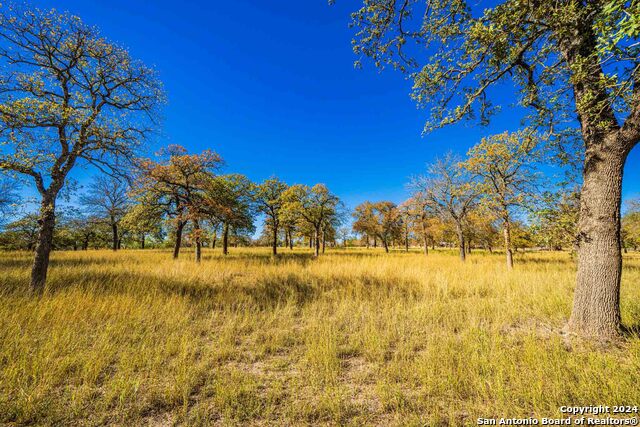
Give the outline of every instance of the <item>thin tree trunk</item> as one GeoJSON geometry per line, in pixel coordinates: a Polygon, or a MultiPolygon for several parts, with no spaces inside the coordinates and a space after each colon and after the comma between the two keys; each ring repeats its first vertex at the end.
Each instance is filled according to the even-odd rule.
{"type": "Polygon", "coordinates": [[[508,217],[504,217],[504,227],[503,231],[504,235],[504,241],[506,257],[506,261],[508,269],[513,269],[513,256],[511,246],[511,225],[508,217]]]}
{"type": "Polygon", "coordinates": [[[31,272],[30,287],[32,293],[39,295],[43,293],[46,281],[55,224],[55,197],[48,196],[44,196],[40,207],[39,226],[38,238],[35,249],[35,254],[31,272]]]}
{"type": "Polygon", "coordinates": [[[140,243],[141,245],[141,249],[145,250],[145,243],[146,237],[145,233],[141,233],[140,243]]]}
{"type": "Polygon", "coordinates": [[[385,252],[388,253],[389,253],[389,249],[388,245],[387,240],[383,238],[382,240],[381,238],[384,248],[385,252]]]}
{"type": "Polygon", "coordinates": [[[223,238],[223,255],[228,255],[228,240],[229,230],[229,226],[226,222],[224,225],[223,238]]]}
{"type": "Polygon", "coordinates": [[[314,253],[315,257],[318,257],[319,256],[320,246],[319,234],[319,230],[320,229],[316,228],[314,234],[315,232],[314,239],[314,253]]]}
{"type": "Polygon", "coordinates": [[[217,239],[217,230],[218,229],[214,230],[214,233],[211,244],[213,250],[214,248],[215,250],[217,239]]]}
{"type": "Polygon", "coordinates": [[[277,249],[278,233],[278,229],[277,225],[275,221],[273,221],[273,236],[272,249],[272,253],[274,256],[277,255],[277,249]]]}
{"type": "Polygon", "coordinates": [[[592,142],[587,148],[580,201],[580,216],[578,230],[578,272],[572,313],[569,322],[569,329],[584,336],[612,337],[619,334],[621,318],[619,305],[622,264],[620,233],[620,212],[623,169],[627,153],[616,153],[605,144],[596,144],[592,142]]]}
{"type": "Polygon", "coordinates": [[[457,224],[457,232],[459,244],[459,252],[460,260],[464,262],[466,260],[465,241],[463,230],[461,224],[457,224]]]}
{"type": "Polygon", "coordinates": [[[183,229],[186,223],[187,222],[179,221],[177,224],[176,228],[175,239],[173,255],[173,259],[177,259],[179,255],[180,250],[182,241],[182,235],[183,229]]]}
{"type": "Polygon", "coordinates": [[[322,230],[322,253],[324,254],[325,252],[326,240],[325,236],[325,232],[326,231],[322,230]]]}
{"type": "Polygon", "coordinates": [[[201,262],[202,243],[201,240],[199,222],[196,220],[194,220],[194,225],[195,247],[195,260],[197,263],[201,262]]]}

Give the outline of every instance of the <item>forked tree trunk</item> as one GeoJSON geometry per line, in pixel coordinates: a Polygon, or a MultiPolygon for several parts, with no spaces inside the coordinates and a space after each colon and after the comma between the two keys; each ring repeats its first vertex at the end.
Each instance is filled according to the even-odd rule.
{"type": "Polygon", "coordinates": [[[229,230],[229,226],[226,222],[224,225],[223,238],[223,255],[228,255],[228,242],[229,230]]]}
{"type": "Polygon", "coordinates": [[[605,144],[591,144],[586,150],[585,165],[583,175],[583,183],[580,200],[580,216],[578,230],[578,272],[572,313],[569,322],[569,330],[584,336],[611,337],[620,334],[620,310],[619,306],[622,263],[620,236],[620,212],[623,169],[627,153],[616,152],[605,144]]]}
{"type": "Polygon", "coordinates": [[[175,235],[175,239],[173,255],[173,259],[177,259],[179,255],[180,250],[182,241],[182,235],[183,229],[186,223],[187,222],[179,221],[177,225],[175,235]]]}
{"type": "Polygon", "coordinates": [[[34,261],[32,266],[30,284],[30,289],[33,294],[39,295],[43,293],[45,286],[55,225],[55,197],[45,196],[41,204],[40,210],[38,239],[36,244],[34,261]]]}

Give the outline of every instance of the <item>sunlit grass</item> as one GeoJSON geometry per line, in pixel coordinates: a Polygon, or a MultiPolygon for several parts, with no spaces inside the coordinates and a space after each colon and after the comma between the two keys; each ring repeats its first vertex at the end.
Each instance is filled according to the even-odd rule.
{"type": "MultiPolygon", "coordinates": [[[[217,251],[205,251],[203,262],[197,266],[187,251],[179,261],[172,261],[169,251],[99,251],[54,253],[47,292],[41,300],[32,299],[26,291],[31,255],[27,253],[0,253],[0,424],[147,425],[345,424],[412,425],[475,425],[476,417],[558,415],[559,405],[632,404],[640,403],[640,340],[635,337],[607,346],[570,339],[560,332],[570,312],[575,270],[574,261],[568,253],[519,253],[515,271],[507,272],[502,255],[477,252],[463,266],[453,252],[437,251],[429,254],[335,249],[316,261],[302,248],[272,260],[267,249],[235,249],[226,259],[217,251]]],[[[623,319],[628,326],[640,323],[640,256],[626,255],[622,293],[623,319]]]]}

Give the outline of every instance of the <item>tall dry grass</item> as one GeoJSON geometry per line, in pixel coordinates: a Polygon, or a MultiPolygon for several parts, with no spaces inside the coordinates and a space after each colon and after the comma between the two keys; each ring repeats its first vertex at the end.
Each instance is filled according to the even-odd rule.
{"type": "MultiPolygon", "coordinates": [[[[515,272],[507,272],[501,254],[475,253],[463,266],[453,253],[384,253],[364,250],[332,251],[316,261],[302,248],[273,260],[266,249],[238,249],[226,258],[213,251],[205,252],[202,264],[197,266],[187,253],[176,263],[163,251],[99,251],[54,253],[47,292],[39,301],[26,293],[31,255],[27,253],[0,253],[0,423],[11,425],[294,425],[317,424],[344,425],[475,425],[477,417],[559,415],[559,405],[634,404],[640,403],[640,339],[632,335],[622,342],[604,346],[564,336],[561,330],[569,314],[575,273],[574,261],[567,253],[531,253],[517,255],[515,272]]],[[[640,321],[640,255],[625,256],[622,292],[623,321],[631,326],[640,321]]]]}

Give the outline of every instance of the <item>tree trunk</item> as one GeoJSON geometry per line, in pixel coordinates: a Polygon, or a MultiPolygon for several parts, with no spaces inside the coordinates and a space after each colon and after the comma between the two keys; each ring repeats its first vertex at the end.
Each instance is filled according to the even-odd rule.
{"type": "Polygon", "coordinates": [[[503,231],[504,235],[504,241],[506,257],[506,261],[508,269],[513,269],[513,256],[511,246],[511,225],[509,219],[505,217],[503,221],[504,221],[504,227],[503,231]]]}
{"type": "Polygon", "coordinates": [[[617,153],[605,143],[597,144],[593,143],[587,145],[580,202],[580,217],[578,227],[578,272],[572,313],[569,322],[569,330],[585,336],[612,337],[620,333],[620,284],[622,265],[620,234],[620,212],[623,169],[627,153],[617,153]]]}
{"type": "Polygon", "coordinates": [[[38,238],[35,250],[35,255],[31,271],[30,288],[33,294],[41,295],[44,290],[47,275],[54,230],[55,226],[55,197],[45,196],[41,203],[39,218],[39,227],[38,238]]]}
{"type": "Polygon", "coordinates": [[[315,240],[314,249],[314,256],[317,257],[319,256],[320,246],[319,234],[319,230],[320,229],[316,228],[314,234],[314,242],[315,240]]]}
{"type": "Polygon", "coordinates": [[[112,229],[112,241],[113,239],[112,247],[113,251],[117,251],[118,249],[119,244],[118,239],[118,226],[116,222],[115,222],[112,217],[112,225],[111,223],[112,229]]]}
{"type": "Polygon", "coordinates": [[[228,242],[229,230],[229,226],[226,222],[224,225],[223,238],[223,255],[228,255],[228,242]]]}
{"type": "Polygon", "coordinates": [[[197,263],[201,262],[202,245],[201,238],[201,231],[199,226],[199,222],[196,220],[194,220],[194,225],[195,247],[195,260],[197,263]]]}
{"type": "Polygon", "coordinates": [[[212,249],[215,249],[217,240],[217,230],[218,229],[214,230],[214,234],[212,239],[211,246],[212,249]]]}
{"type": "Polygon", "coordinates": [[[272,249],[272,253],[274,256],[277,255],[277,250],[278,232],[278,228],[274,220],[273,229],[273,236],[272,249]]]}
{"type": "Polygon", "coordinates": [[[182,235],[183,229],[186,223],[187,222],[179,221],[176,228],[175,239],[173,255],[173,259],[177,259],[179,255],[180,250],[182,241],[182,235]]]}
{"type": "Polygon", "coordinates": [[[146,238],[145,233],[141,233],[140,241],[141,247],[141,249],[145,249],[145,242],[146,238]]]}
{"type": "Polygon", "coordinates": [[[457,231],[459,246],[459,252],[460,260],[464,262],[466,260],[465,241],[463,230],[461,224],[457,224],[457,231]]]}
{"type": "Polygon", "coordinates": [[[325,232],[326,231],[322,230],[322,253],[324,254],[325,252],[326,240],[325,236],[325,232]]]}
{"type": "Polygon", "coordinates": [[[384,248],[385,252],[388,253],[389,253],[389,248],[387,242],[387,240],[383,238],[382,240],[381,238],[384,248]]]}
{"type": "Polygon", "coordinates": [[[424,250],[424,254],[427,255],[428,255],[429,250],[428,247],[428,235],[426,234],[423,235],[424,250]]]}
{"type": "Polygon", "coordinates": [[[291,230],[287,230],[289,246],[290,251],[291,250],[293,250],[293,239],[292,232],[291,230]]]}
{"type": "Polygon", "coordinates": [[[409,237],[408,230],[406,230],[405,237],[405,252],[408,252],[409,250],[409,237]]]}

